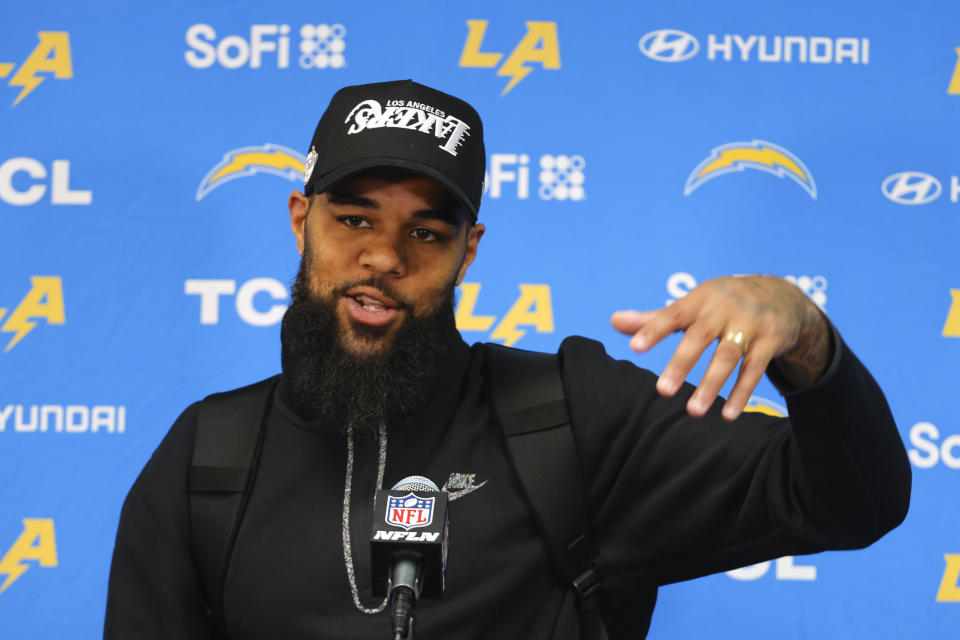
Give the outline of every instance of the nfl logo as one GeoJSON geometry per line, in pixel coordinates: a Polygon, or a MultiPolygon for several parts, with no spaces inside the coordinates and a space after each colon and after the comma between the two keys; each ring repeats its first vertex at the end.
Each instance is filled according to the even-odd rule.
{"type": "Polygon", "coordinates": [[[428,526],[432,523],[435,497],[425,498],[419,497],[412,493],[399,497],[389,496],[385,520],[387,524],[409,530],[413,528],[428,526]]]}

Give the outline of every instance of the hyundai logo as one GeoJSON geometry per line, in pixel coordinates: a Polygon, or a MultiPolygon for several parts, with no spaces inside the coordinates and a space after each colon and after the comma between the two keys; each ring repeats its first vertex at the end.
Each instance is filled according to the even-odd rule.
{"type": "Polygon", "coordinates": [[[699,42],[691,35],[682,31],[671,29],[662,29],[647,33],[639,40],[639,50],[649,58],[663,62],[679,62],[692,58],[699,51],[699,42]]]}
{"type": "Polygon", "coordinates": [[[883,194],[891,201],[907,205],[917,205],[929,203],[941,195],[942,186],[936,178],[925,173],[913,171],[905,171],[891,175],[884,180],[881,187],[883,194]]]}

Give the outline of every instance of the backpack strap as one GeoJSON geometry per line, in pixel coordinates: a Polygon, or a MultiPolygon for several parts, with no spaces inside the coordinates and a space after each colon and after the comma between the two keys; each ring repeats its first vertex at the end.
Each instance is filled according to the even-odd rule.
{"type": "Polygon", "coordinates": [[[602,580],[606,573],[605,565],[594,549],[586,532],[588,528],[587,503],[577,450],[561,377],[558,355],[512,349],[493,344],[486,344],[486,380],[489,396],[498,422],[504,434],[509,456],[537,525],[547,545],[555,573],[560,582],[571,587],[576,597],[584,628],[584,637],[606,639],[607,635],[594,604],[602,580]]]}
{"type": "Polygon", "coordinates": [[[237,390],[208,396],[199,405],[193,452],[187,487],[189,499],[189,524],[192,555],[199,574],[211,619],[220,637],[227,637],[223,612],[223,591],[228,563],[256,473],[266,422],[279,376],[274,377],[237,390]]]}

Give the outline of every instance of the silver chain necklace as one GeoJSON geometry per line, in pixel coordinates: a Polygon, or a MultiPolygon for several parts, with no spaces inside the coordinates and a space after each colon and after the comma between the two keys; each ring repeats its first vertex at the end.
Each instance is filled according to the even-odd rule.
{"type": "MultiPolygon", "coordinates": [[[[385,609],[387,602],[387,597],[378,605],[372,608],[364,606],[360,599],[356,582],[351,543],[350,520],[352,481],[354,462],[354,453],[353,430],[352,426],[347,426],[347,457],[342,520],[342,533],[344,560],[354,606],[361,612],[367,614],[377,614],[385,609]]],[[[382,488],[385,469],[387,446],[387,435],[385,425],[379,425],[378,430],[379,449],[376,488],[382,488]]]]}

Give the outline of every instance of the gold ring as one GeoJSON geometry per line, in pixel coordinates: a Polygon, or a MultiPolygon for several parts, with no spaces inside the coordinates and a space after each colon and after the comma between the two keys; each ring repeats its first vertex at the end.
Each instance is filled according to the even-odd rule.
{"type": "Polygon", "coordinates": [[[724,341],[728,341],[732,342],[740,348],[742,353],[746,353],[749,343],[748,339],[743,332],[730,330],[726,332],[722,339],[724,341]]]}

